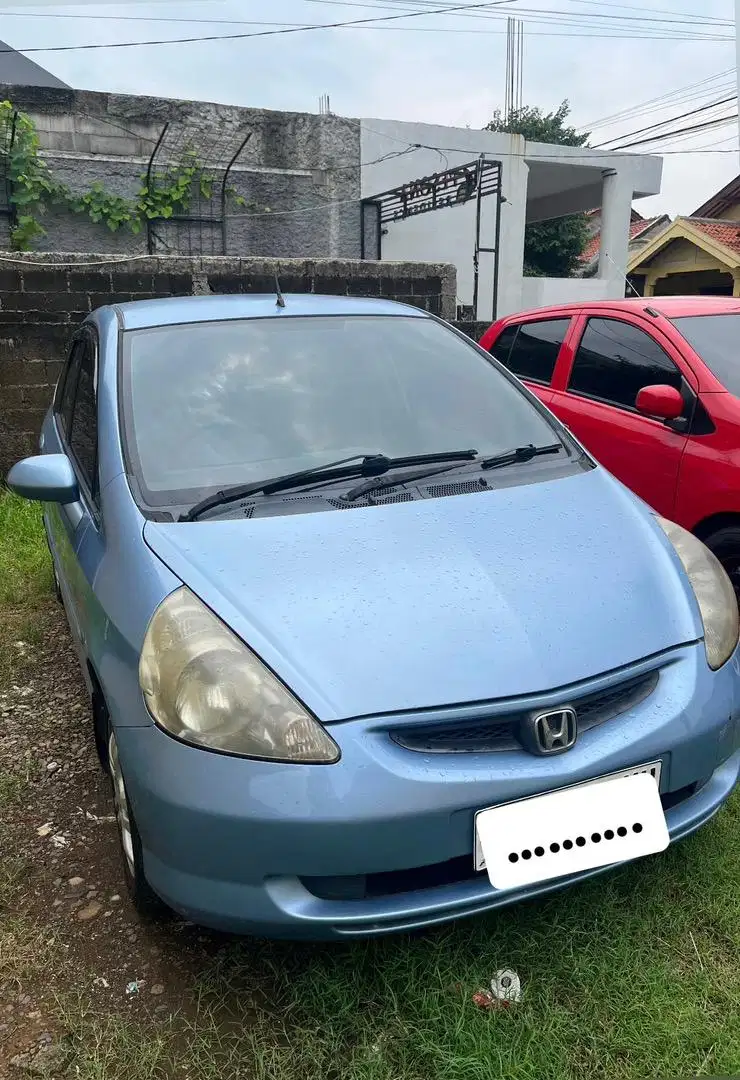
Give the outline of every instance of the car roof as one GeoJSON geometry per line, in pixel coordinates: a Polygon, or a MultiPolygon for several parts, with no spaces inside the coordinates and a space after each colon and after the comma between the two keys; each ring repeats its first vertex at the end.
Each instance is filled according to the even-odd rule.
{"type": "Polygon", "coordinates": [[[284,294],[285,307],[277,306],[275,293],[246,295],[239,294],[175,297],[127,302],[113,305],[123,330],[133,330],[186,323],[273,317],[280,318],[295,316],[327,316],[352,315],[429,317],[427,312],[412,306],[385,299],[307,294],[284,294]]]}
{"type": "Polygon", "coordinates": [[[507,320],[513,320],[524,315],[569,315],[591,310],[622,312],[649,309],[668,318],[675,318],[684,316],[729,313],[740,313],[740,299],[731,297],[711,296],[671,296],[649,297],[633,297],[616,300],[605,300],[583,301],[536,309],[531,309],[507,316],[507,320]]]}

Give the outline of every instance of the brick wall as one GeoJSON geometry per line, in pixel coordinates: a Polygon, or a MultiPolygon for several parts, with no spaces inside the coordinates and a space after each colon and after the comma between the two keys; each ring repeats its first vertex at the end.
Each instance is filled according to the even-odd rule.
{"type": "Polygon", "coordinates": [[[346,260],[283,260],[216,258],[155,257],[89,266],[90,256],[19,256],[16,262],[0,260],[0,479],[15,460],[36,450],[39,430],[61,368],[71,334],[90,311],[103,304],[176,295],[272,292],[278,265],[283,292],[385,297],[416,305],[448,319],[454,318],[456,287],[455,269],[445,264],[378,263],[346,260]]]}

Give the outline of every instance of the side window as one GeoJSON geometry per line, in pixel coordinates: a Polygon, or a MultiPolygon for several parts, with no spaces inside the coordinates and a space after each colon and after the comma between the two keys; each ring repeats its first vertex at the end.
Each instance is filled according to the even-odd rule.
{"type": "Polygon", "coordinates": [[[607,318],[592,318],[588,322],[574,360],[568,389],[572,392],[599,399],[621,407],[634,409],[637,395],[643,387],[656,384],[668,384],[681,391],[684,385],[680,371],[655,340],[646,332],[627,323],[607,318]]]}
{"type": "Polygon", "coordinates": [[[519,324],[507,325],[490,348],[489,351],[499,362],[508,367],[509,355],[513,344],[519,329],[519,324]]]}
{"type": "MultiPolygon", "coordinates": [[[[544,384],[550,384],[559,353],[570,324],[570,318],[563,318],[523,323],[518,326],[518,333],[512,342],[507,357],[494,353],[514,374],[521,378],[544,384]]],[[[515,331],[517,327],[508,327],[508,331],[515,331]]],[[[502,334],[497,345],[504,339],[502,334]]]]}
{"type": "Polygon", "coordinates": [[[56,410],[64,434],[68,437],[70,432],[72,417],[72,411],[82,348],[82,343],[78,340],[73,346],[65,369],[60,379],[59,388],[56,404],[56,410]]]}
{"type": "Polygon", "coordinates": [[[97,497],[97,409],[96,404],[94,354],[90,339],[82,339],[78,370],[78,375],[70,429],[68,435],[69,445],[81,473],[93,497],[97,497]]]}

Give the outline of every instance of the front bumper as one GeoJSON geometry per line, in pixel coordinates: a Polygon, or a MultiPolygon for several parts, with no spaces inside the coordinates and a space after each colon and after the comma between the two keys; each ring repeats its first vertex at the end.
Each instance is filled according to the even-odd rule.
{"type": "Polygon", "coordinates": [[[675,650],[668,656],[655,692],[632,710],[583,735],[572,751],[548,760],[520,752],[427,755],[402,748],[388,738],[388,719],[357,720],[331,726],[343,756],[334,766],[284,765],[244,760],[210,753],[178,743],[154,727],[117,727],[120,757],[142,842],[146,874],[153,888],[176,910],[193,921],[222,930],[273,937],[332,938],[361,937],[428,926],[556,890],[599,873],[605,868],[517,890],[493,890],[485,873],[473,872],[473,820],[476,810],[662,758],[661,788],[671,840],[686,836],[710,819],[732,792],[740,772],[740,665],[737,655],[716,674],[708,670],[702,645],[675,650]],[[376,882],[373,893],[349,900],[325,888],[355,879],[376,882]],[[430,867],[455,866],[453,881],[428,885],[430,867]]]}

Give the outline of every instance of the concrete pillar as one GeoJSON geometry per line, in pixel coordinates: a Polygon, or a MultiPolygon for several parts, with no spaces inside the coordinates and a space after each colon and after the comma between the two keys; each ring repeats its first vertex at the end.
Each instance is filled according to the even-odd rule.
{"type": "Polygon", "coordinates": [[[608,281],[610,298],[618,298],[624,295],[625,279],[627,266],[631,207],[633,192],[631,175],[623,173],[619,174],[614,170],[608,170],[603,173],[601,215],[601,232],[598,276],[600,280],[608,281]]]}
{"type": "MultiPolygon", "coordinates": [[[[525,141],[522,136],[512,135],[502,162],[502,193],[505,200],[501,205],[500,234],[498,258],[498,298],[496,318],[522,310],[524,246],[529,168],[524,159],[525,141]]],[[[488,317],[480,301],[478,319],[488,317]]],[[[492,197],[482,201],[494,203],[492,197]]],[[[481,256],[481,265],[486,256],[481,256]]]]}

